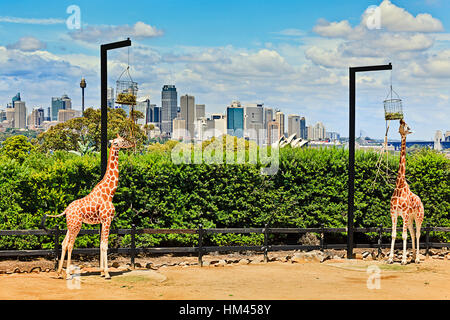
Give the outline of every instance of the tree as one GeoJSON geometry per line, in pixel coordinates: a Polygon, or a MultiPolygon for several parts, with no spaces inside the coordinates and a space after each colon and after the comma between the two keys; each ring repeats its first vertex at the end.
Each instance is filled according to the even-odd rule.
{"type": "Polygon", "coordinates": [[[16,159],[20,162],[23,162],[29,153],[33,151],[35,148],[27,139],[24,135],[18,135],[17,136],[13,136],[6,139],[2,144],[1,150],[1,154],[2,154],[12,159],[16,159]]]}
{"type": "MultiPolygon", "coordinates": [[[[84,111],[84,117],[75,118],[59,124],[42,133],[38,136],[38,140],[43,151],[56,150],[78,150],[79,146],[78,142],[82,142],[91,141],[96,150],[99,151],[101,147],[101,110],[90,108],[84,111]]],[[[108,140],[112,140],[118,134],[125,138],[131,138],[129,133],[133,133],[132,141],[136,143],[137,148],[141,147],[146,140],[145,134],[138,125],[130,120],[123,109],[114,109],[108,108],[108,140]]],[[[143,113],[135,111],[134,115],[134,119],[143,118],[143,113]]]]}

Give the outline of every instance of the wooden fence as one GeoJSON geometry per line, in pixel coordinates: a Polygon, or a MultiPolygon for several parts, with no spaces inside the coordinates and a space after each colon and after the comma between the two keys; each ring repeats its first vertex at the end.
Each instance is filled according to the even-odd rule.
{"type": "MultiPolygon", "coordinates": [[[[203,263],[202,256],[210,252],[229,252],[252,251],[263,253],[265,262],[269,261],[268,253],[272,251],[307,250],[347,249],[347,243],[334,244],[326,242],[326,234],[339,233],[347,233],[347,228],[271,228],[267,226],[263,228],[225,228],[205,229],[200,225],[198,229],[137,229],[134,224],[131,229],[112,229],[109,234],[126,235],[131,235],[130,248],[110,248],[107,253],[113,253],[129,255],[132,267],[134,267],[136,255],[140,253],[155,254],[177,253],[192,254],[197,254],[199,264],[201,267],[203,263]],[[136,248],[136,235],[143,234],[198,234],[198,245],[194,247],[164,247],[136,248]],[[211,234],[264,234],[264,240],[263,245],[243,246],[204,246],[204,237],[211,234]],[[278,245],[269,243],[269,234],[304,234],[306,233],[315,233],[320,234],[320,245],[278,245]]],[[[51,256],[58,258],[60,253],[60,237],[66,234],[66,230],[55,229],[49,230],[37,229],[39,230],[0,230],[0,236],[54,236],[54,250],[0,250],[0,257],[51,256]]],[[[354,233],[378,233],[378,243],[354,244],[354,248],[378,248],[379,252],[383,248],[390,248],[391,243],[382,243],[382,233],[390,233],[392,228],[384,228],[381,224],[379,227],[365,228],[354,228],[354,233]]],[[[420,243],[420,247],[426,249],[427,255],[430,248],[450,247],[450,243],[438,243],[430,242],[430,232],[450,232],[450,227],[434,227],[426,226],[421,229],[425,234],[425,241],[420,243]]],[[[82,248],[73,250],[73,254],[94,255],[99,254],[99,248],[82,248]]],[[[99,229],[82,229],[78,235],[86,235],[99,234],[99,229]]],[[[402,248],[402,243],[396,243],[396,248],[402,248]]],[[[411,247],[410,241],[407,247],[411,247]]]]}

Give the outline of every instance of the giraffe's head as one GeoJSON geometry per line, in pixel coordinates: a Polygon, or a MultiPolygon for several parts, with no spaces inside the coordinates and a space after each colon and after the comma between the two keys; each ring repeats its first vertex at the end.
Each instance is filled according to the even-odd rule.
{"type": "Polygon", "coordinates": [[[121,135],[117,134],[117,138],[116,138],[113,140],[111,140],[111,146],[113,146],[116,148],[120,149],[124,149],[134,147],[134,144],[131,142],[119,136],[121,135]]]}
{"type": "Polygon", "coordinates": [[[400,125],[399,132],[402,137],[406,137],[405,136],[413,133],[410,128],[403,119],[401,120],[400,121],[400,125]]]}

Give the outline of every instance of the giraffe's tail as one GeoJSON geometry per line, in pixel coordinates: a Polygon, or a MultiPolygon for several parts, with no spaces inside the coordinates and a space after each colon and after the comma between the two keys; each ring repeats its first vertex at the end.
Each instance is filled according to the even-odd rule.
{"type": "Polygon", "coordinates": [[[66,214],[66,211],[64,211],[64,212],[58,215],[48,215],[44,214],[41,219],[41,228],[45,230],[47,230],[45,226],[45,222],[47,218],[48,217],[55,218],[60,217],[66,214]]]}

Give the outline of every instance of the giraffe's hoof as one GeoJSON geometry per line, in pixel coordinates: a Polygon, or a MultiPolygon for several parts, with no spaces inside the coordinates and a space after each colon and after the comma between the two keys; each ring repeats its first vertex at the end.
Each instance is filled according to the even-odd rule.
{"type": "Polygon", "coordinates": [[[416,264],[420,264],[420,258],[415,258],[415,260],[414,260],[416,264]]]}
{"type": "Polygon", "coordinates": [[[403,259],[401,263],[401,265],[407,265],[407,260],[405,259],[403,259]]]}
{"type": "Polygon", "coordinates": [[[73,278],[74,277],[70,274],[67,274],[66,276],[66,280],[72,280],[73,278]]]}
{"type": "Polygon", "coordinates": [[[394,260],[393,262],[393,258],[389,258],[387,261],[387,264],[393,264],[394,260]]]}
{"type": "Polygon", "coordinates": [[[104,276],[106,280],[110,280],[111,278],[112,277],[108,274],[104,275],[104,276]]]}

